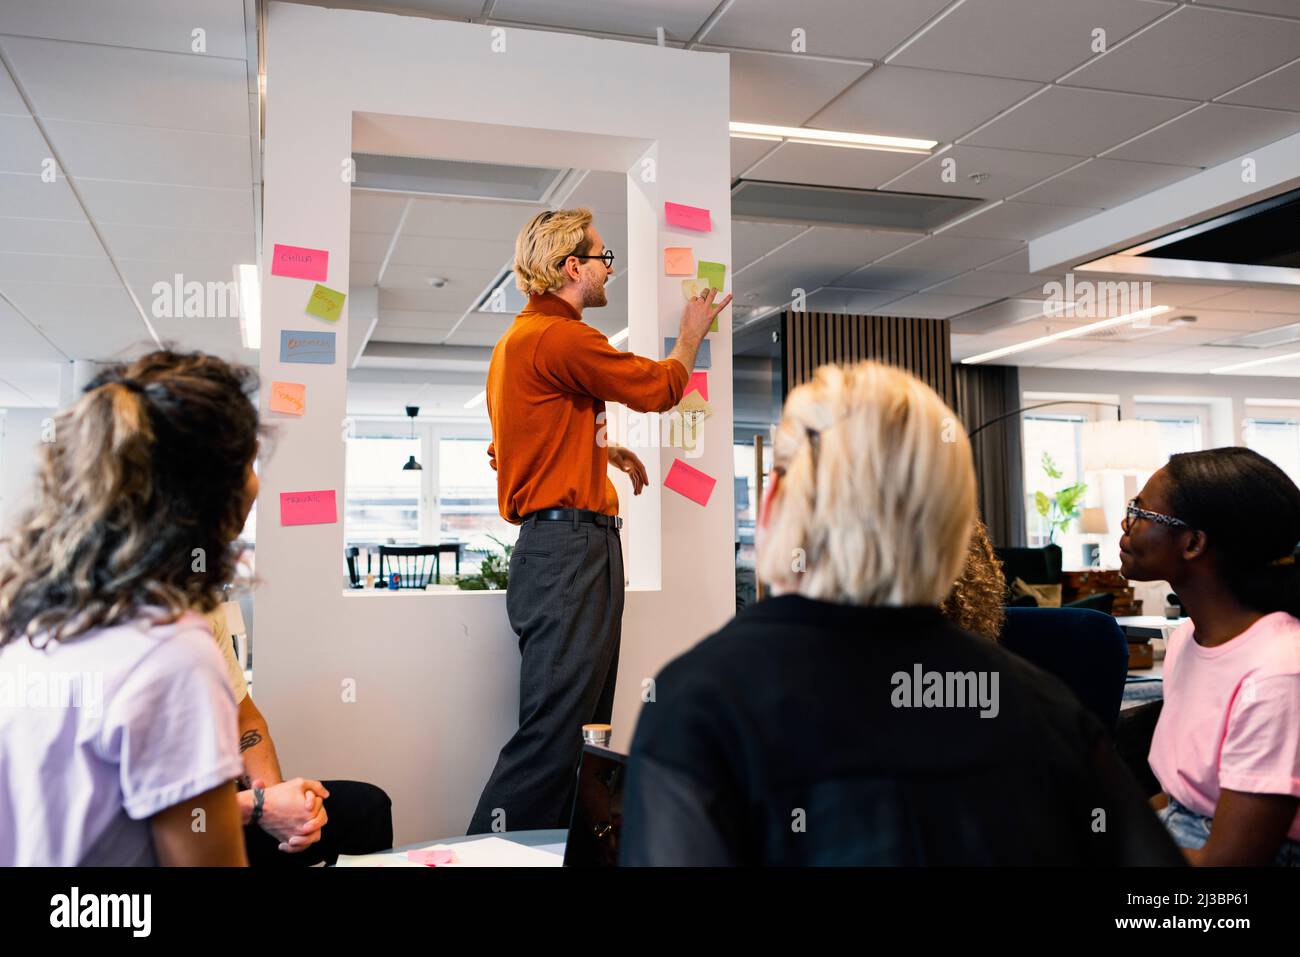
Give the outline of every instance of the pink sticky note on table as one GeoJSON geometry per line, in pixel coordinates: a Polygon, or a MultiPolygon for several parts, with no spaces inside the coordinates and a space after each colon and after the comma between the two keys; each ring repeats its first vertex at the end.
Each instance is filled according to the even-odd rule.
{"type": "Polygon", "coordinates": [[[323,281],[327,278],[328,251],[280,244],[274,244],[271,274],[277,276],[323,281]]]}
{"type": "Polygon", "coordinates": [[[450,850],[430,849],[420,849],[416,850],[407,850],[406,855],[408,860],[413,862],[430,866],[437,866],[455,863],[456,859],[454,852],[450,850]]]}
{"type": "Polygon", "coordinates": [[[337,522],[336,491],[331,489],[326,490],[280,493],[280,510],[282,526],[289,526],[313,524],[332,524],[337,522]]]}
{"type": "Polygon", "coordinates": [[[706,506],[716,482],[715,478],[689,465],[680,459],[675,459],[664,481],[665,487],[678,493],[702,506],[706,506]]]}
{"type": "Polygon", "coordinates": [[[691,230],[703,232],[711,232],[711,221],[709,209],[695,207],[669,202],[664,203],[666,219],[669,225],[691,230]]]}
{"type": "Polygon", "coordinates": [[[664,252],[664,267],[665,275],[672,276],[695,276],[695,267],[693,253],[691,247],[665,247],[664,252]]]}
{"type": "Polygon", "coordinates": [[[693,391],[698,391],[704,400],[709,400],[708,392],[707,373],[702,371],[690,373],[690,378],[683,392],[683,396],[693,391]]]}
{"type": "Polygon", "coordinates": [[[305,384],[275,381],[272,383],[269,407],[272,412],[282,413],[299,416],[303,415],[305,411],[305,384]]]}

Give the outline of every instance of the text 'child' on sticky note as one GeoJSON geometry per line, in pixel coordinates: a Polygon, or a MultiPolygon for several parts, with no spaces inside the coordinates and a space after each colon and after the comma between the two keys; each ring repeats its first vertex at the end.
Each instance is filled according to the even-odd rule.
{"type": "MultiPolygon", "coordinates": [[[[705,338],[701,342],[695,358],[695,368],[700,369],[711,369],[711,341],[705,338]]],[[[677,342],[677,337],[664,337],[664,353],[665,357],[671,353],[677,342]]]]}
{"type": "Polygon", "coordinates": [[[292,526],[314,524],[332,524],[337,523],[336,490],[318,490],[316,491],[288,492],[280,494],[281,526],[292,526]]]}
{"type": "Polygon", "coordinates": [[[665,247],[664,252],[664,267],[665,275],[672,276],[694,276],[695,270],[693,251],[690,247],[665,247]]]}
{"type": "Polygon", "coordinates": [[[327,279],[328,251],[280,244],[274,244],[271,275],[320,281],[327,279]]]}
{"type": "Polygon", "coordinates": [[[711,231],[711,218],[709,209],[669,202],[665,202],[665,218],[670,226],[696,231],[705,232],[711,231]]]}
{"type": "Polygon", "coordinates": [[[346,298],[346,293],[331,289],[318,283],[314,288],[306,308],[307,313],[322,319],[334,322],[340,318],[342,306],[346,298]]]}
{"type": "Polygon", "coordinates": [[[297,383],[274,381],[271,386],[269,409],[273,412],[299,416],[305,414],[305,384],[297,383]]]}
{"type": "Polygon", "coordinates": [[[702,506],[706,506],[716,483],[715,478],[689,465],[681,459],[675,459],[664,481],[665,487],[678,493],[702,506]]]}

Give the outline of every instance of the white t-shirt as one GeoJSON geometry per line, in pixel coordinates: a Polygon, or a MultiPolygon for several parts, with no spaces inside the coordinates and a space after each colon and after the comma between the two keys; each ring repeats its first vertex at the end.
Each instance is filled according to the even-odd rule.
{"type": "Polygon", "coordinates": [[[238,749],[236,705],[210,630],[203,618],[190,612],[173,624],[151,627],[144,621],[101,629],[36,650],[25,638],[0,646],[0,865],[155,865],[148,820],[152,815],[237,777],[244,770],[238,749]]]}

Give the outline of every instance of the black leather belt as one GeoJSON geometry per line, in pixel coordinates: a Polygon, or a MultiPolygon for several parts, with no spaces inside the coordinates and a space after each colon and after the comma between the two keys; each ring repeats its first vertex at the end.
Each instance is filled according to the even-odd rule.
{"type": "Polygon", "coordinates": [[[535,521],[545,521],[588,522],[603,527],[622,528],[623,520],[617,516],[611,516],[590,510],[565,508],[552,509],[540,510],[521,517],[521,522],[535,521]]]}

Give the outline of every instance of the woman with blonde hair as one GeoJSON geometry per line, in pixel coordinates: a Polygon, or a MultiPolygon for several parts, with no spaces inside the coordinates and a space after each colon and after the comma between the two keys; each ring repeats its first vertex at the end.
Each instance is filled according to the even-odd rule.
{"type": "Polygon", "coordinates": [[[983,522],[976,517],[967,548],[961,572],[951,591],[941,604],[940,609],[946,618],[958,627],[977,635],[996,641],[1000,640],[1005,620],[1006,582],[1002,567],[997,558],[983,522]]]}
{"type": "Polygon", "coordinates": [[[1053,677],[945,621],[938,608],[958,579],[975,519],[975,487],[969,443],[955,415],[928,386],[906,373],[872,361],[848,367],[825,366],[789,395],[774,445],[774,474],[759,523],[757,571],[777,596],[754,605],[658,674],[655,701],[644,705],[631,747],[621,857],[626,864],[982,864],[1178,863],[1179,855],[1114,755],[1100,726],[1053,677]]]}
{"type": "Polygon", "coordinates": [[[0,700],[0,865],[243,865],[247,862],[233,780],[242,773],[234,698],[210,630],[201,616],[213,610],[235,567],[234,543],[257,485],[253,469],[259,432],[251,372],[206,355],[163,352],[103,372],[76,403],[55,416],[55,440],[40,449],[36,501],[8,544],[9,563],[0,570],[0,689],[21,689],[14,700],[0,700]]]}

